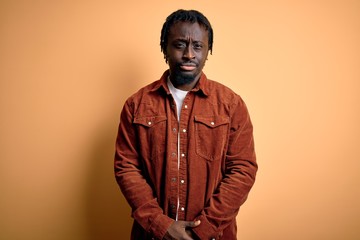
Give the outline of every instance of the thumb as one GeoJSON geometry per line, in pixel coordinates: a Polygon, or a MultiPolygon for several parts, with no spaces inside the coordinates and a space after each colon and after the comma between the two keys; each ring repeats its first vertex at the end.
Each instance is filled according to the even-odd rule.
{"type": "Polygon", "coordinates": [[[197,221],[188,221],[184,222],[185,227],[188,227],[193,228],[199,226],[201,222],[200,220],[195,220],[197,221]]]}

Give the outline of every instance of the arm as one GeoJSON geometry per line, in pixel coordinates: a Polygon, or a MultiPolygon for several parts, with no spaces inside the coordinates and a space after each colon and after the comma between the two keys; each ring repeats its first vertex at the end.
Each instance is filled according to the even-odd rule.
{"type": "Polygon", "coordinates": [[[231,223],[238,213],[240,206],[244,203],[253,184],[254,184],[257,167],[254,148],[253,129],[247,109],[243,101],[241,99],[233,105],[231,117],[229,141],[226,155],[224,176],[218,187],[214,192],[208,203],[201,213],[196,219],[200,220],[201,224],[193,230],[200,239],[216,239],[221,235],[223,230],[231,223]]]}
{"type": "Polygon", "coordinates": [[[158,204],[157,200],[154,196],[153,191],[143,174],[142,165],[138,151],[138,141],[136,131],[133,125],[133,108],[128,100],[125,104],[121,114],[120,122],[116,144],[116,148],[114,165],[115,169],[115,176],[122,192],[132,209],[132,216],[144,229],[158,239],[162,239],[170,226],[175,221],[163,214],[163,211],[158,204]]]}

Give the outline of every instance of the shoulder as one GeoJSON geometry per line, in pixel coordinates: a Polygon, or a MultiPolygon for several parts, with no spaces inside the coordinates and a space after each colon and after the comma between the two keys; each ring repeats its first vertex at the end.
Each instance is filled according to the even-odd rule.
{"type": "Polygon", "coordinates": [[[214,100],[231,105],[236,104],[243,103],[241,96],[229,87],[217,81],[209,79],[207,79],[207,83],[209,95],[209,97],[214,99],[214,100]]]}
{"type": "Polygon", "coordinates": [[[161,84],[160,80],[158,80],[144,86],[139,89],[129,97],[128,98],[126,102],[131,103],[136,103],[140,101],[145,97],[143,96],[145,96],[153,94],[153,92],[157,92],[153,90],[161,86],[161,84]]]}
{"type": "Polygon", "coordinates": [[[161,79],[160,79],[142,87],[134,93],[129,97],[126,100],[123,108],[127,109],[133,114],[137,113],[141,106],[157,106],[163,101],[164,97],[165,94],[166,96],[166,92],[163,88],[163,85],[161,79]]]}

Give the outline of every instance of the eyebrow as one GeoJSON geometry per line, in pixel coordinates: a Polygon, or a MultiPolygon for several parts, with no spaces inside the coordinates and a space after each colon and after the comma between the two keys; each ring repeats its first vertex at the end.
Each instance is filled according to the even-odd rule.
{"type": "MultiPolygon", "coordinates": [[[[174,41],[189,42],[188,38],[178,38],[176,39],[172,40],[174,41]]],[[[194,40],[191,42],[196,43],[205,43],[203,41],[199,40],[194,40]]]]}

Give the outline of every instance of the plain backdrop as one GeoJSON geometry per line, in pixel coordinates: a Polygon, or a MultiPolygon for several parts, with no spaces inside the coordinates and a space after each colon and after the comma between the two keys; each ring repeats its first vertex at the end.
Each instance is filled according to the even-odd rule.
{"type": "Polygon", "coordinates": [[[113,173],[114,145],[121,109],[126,98],[143,86],[159,78],[167,68],[159,44],[161,27],[168,15],[179,8],[200,10],[208,17],[214,28],[214,52],[209,57],[204,70],[208,77],[227,85],[243,97],[248,106],[253,123],[259,168],[257,179],[247,201],[241,208],[238,218],[238,238],[244,240],[297,240],[312,239],[317,240],[360,239],[360,0],[229,1],[191,0],[115,1],[40,1],[1,0],[0,6],[0,239],[9,240],[35,239],[40,240],[104,240],[129,239],[131,223],[130,210],[116,184],[113,173]]]}

